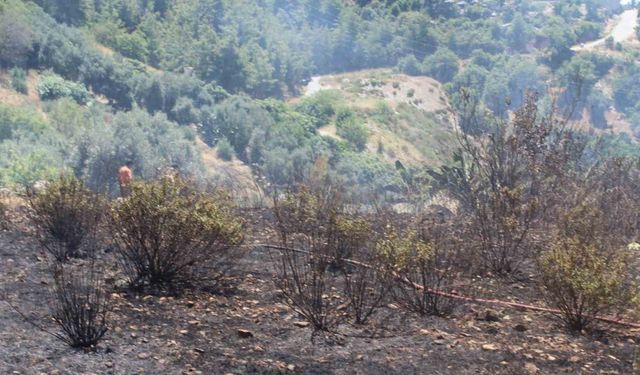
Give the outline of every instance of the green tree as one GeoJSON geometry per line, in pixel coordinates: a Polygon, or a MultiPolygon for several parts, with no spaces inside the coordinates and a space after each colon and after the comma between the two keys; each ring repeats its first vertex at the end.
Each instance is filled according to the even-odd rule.
{"type": "Polygon", "coordinates": [[[33,34],[31,28],[22,18],[15,14],[10,13],[0,14],[0,65],[8,66],[15,65],[21,65],[25,63],[27,59],[27,55],[32,51],[33,45],[33,34]]]}
{"type": "Polygon", "coordinates": [[[458,71],[458,58],[452,51],[446,48],[439,48],[433,55],[427,56],[423,62],[423,69],[424,73],[444,83],[451,81],[458,71]]]}
{"type": "Polygon", "coordinates": [[[247,147],[251,138],[252,130],[262,127],[268,127],[273,124],[273,120],[267,112],[248,99],[241,97],[233,97],[223,102],[213,110],[209,110],[203,109],[202,124],[201,130],[205,140],[210,145],[215,145],[219,139],[226,138],[232,145],[238,158],[244,161],[248,161],[247,147]]]}
{"type": "Polygon", "coordinates": [[[525,51],[527,46],[531,39],[532,35],[523,17],[520,13],[517,13],[512,22],[508,34],[508,39],[510,47],[518,51],[525,51]]]}

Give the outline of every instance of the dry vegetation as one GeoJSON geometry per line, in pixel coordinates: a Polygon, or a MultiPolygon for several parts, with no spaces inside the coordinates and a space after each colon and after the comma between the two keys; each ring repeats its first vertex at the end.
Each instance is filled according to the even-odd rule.
{"type": "MultiPolygon", "coordinates": [[[[1,337],[7,344],[37,346],[33,339],[46,332],[72,347],[96,352],[86,363],[74,352],[56,352],[61,364],[38,365],[43,372],[58,368],[70,372],[133,373],[140,366],[153,373],[201,372],[206,373],[402,373],[422,371],[429,373],[601,373],[616,374],[631,373],[635,340],[626,327],[640,328],[632,323],[637,299],[637,266],[631,259],[640,219],[637,187],[640,177],[637,161],[624,159],[584,162],[587,146],[554,116],[538,116],[537,99],[532,94],[512,118],[495,124],[486,137],[460,135],[461,150],[454,165],[431,173],[434,179],[461,207],[449,215],[422,209],[411,215],[400,214],[372,199],[370,207],[352,203],[343,185],[329,175],[320,160],[305,183],[274,194],[271,208],[238,210],[225,193],[197,191],[189,181],[165,178],[155,182],[136,182],[129,197],[108,202],[86,189],[77,179],[63,176],[28,198],[30,222],[16,222],[17,229],[2,233],[3,249],[3,297],[8,325],[25,330],[17,338],[1,337]],[[52,308],[47,315],[34,308],[45,301],[52,308]],[[53,259],[40,259],[39,245],[53,255],[53,259]],[[50,288],[28,280],[35,276],[50,288]],[[85,246],[84,259],[74,259],[85,246]]],[[[34,361],[49,350],[42,346],[27,360],[34,361]]],[[[7,370],[21,369],[5,363],[7,370]]]]}

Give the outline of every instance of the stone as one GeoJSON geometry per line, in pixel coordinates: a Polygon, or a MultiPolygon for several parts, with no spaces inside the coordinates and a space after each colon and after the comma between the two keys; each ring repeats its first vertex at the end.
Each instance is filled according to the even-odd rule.
{"type": "Polygon", "coordinates": [[[482,350],[489,351],[497,351],[498,349],[498,347],[494,344],[486,344],[482,345],[482,350]]]}
{"type": "Polygon", "coordinates": [[[147,359],[149,356],[149,354],[144,352],[140,352],[142,353],[138,353],[137,357],[142,360],[147,359]]]}
{"type": "Polygon", "coordinates": [[[524,332],[528,330],[528,329],[525,325],[521,324],[518,324],[514,326],[513,329],[518,332],[524,332]]]}
{"type": "Polygon", "coordinates": [[[533,375],[538,374],[540,370],[539,369],[535,364],[531,363],[526,363],[524,367],[527,373],[528,374],[533,375]]]}
{"type": "Polygon", "coordinates": [[[298,322],[294,322],[294,325],[301,328],[305,328],[309,326],[310,324],[309,322],[301,321],[296,321],[298,322]]]}
{"type": "Polygon", "coordinates": [[[251,331],[243,329],[239,329],[238,328],[237,333],[240,338],[250,338],[254,337],[253,333],[251,331]]]}
{"type": "Polygon", "coordinates": [[[484,320],[490,322],[497,322],[501,321],[500,317],[498,316],[496,312],[491,310],[487,310],[485,313],[484,320]]]}

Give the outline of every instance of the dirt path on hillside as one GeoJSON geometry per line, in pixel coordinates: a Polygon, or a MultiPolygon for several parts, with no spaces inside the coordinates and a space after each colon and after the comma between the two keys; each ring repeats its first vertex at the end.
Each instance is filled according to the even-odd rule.
{"type": "Polygon", "coordinates": [[[322,90],[322,86],[320,81],[322,77],[320,76],[313,76],[305,89],[304,94],[305,96],[309,96],[314,94],[322,90]]]}
{"type": "Polygon", "coordinates": [[[609,34],[602,38],[594,41],[578,45],[571,48],[574,51],[590,50],[602,45],[604,45],[607,38],[612,37],[615,43],[625,41],[633,37],[638,21],[637,17],[639,13],[637,9],[625,10],[622,14],[616,17],[615,25],[609,34]]]}

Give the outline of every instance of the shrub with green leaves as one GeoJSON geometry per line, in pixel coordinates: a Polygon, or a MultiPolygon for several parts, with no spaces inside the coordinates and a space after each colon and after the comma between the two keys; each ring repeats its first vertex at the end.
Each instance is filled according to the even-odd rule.
{"type": "MultiPolygon", "coordinates": [[[[415,76],[422,74],[422,68],[421,64],[413,54],[411,54],[401,58],[398,62],[397,67],[399,71],[408,75],[415,76]]],[[[397,83],[394,83],[393,87],[397,89],[397,83]]]]}
{"type": "Polygon", "coordinates": [[[26,80],[27,76],[27,72],[23,69],[15,67],[9,71],[11,83],[13,89],[22,94],[27,94],[28,92],[27,84],[26,80]]]}
{"type": "Polygon", "coordinates": [[[376,104],[373,114],[373,118],[379,123],[387,125],[392,123],[394,119],[394,111],[392,107],[388,103],[384,101],[380,101],[380,102],[376,104]]]}
{"type": "Polygon", "coordinates": [[[69,257],[76,257],[81,255],[81,250],[93,250],[96,231],[106,207],[104,199],[86,188],[83,182],[72,176],[62,176],[46,185],[43,191],[30,193],[28,202],[30,209],[30,218],[37,229],[41,245],[60,262],[66,261],[69,257]]]}
{"type": "Polygon", "coordinates": [[[436,293],[446,287],[450,286],[455,279],[456,273],[453,266],[458,260],[453,257],[450,249],[446,247],[448,230],[434,227],[420,231],[410,228],[403,231],[390,227],[384,235],[376,244],[376,253],[382,264],[388,271],[396,276],[396,282],[392,289],[392,296],[398,304],[405,309],[423,315],[445,316],[450,314],[455,306],[455,301],[436,293]],[[412,284],[420,285],[424,288],[417,288],[412,284]]]}
{"type": "Polygon", "coordinates": [[[156,182],[138,182],[133,185],[131,195],[113,206],[111,214],[111,228],[124,271],[133,287],[151,286],[156,287],[167,287],[173,290],[179,287],[188,285],[197,280],[220,281],[241,253],[236,247],[243,242],[243,220],[236,216],[229,198],[221,194],[202,193],[193,189],[188,182],[180,179],[164,179],[156,182]]]}
{"type": "Polygon", "coordinates": [[[60,172],[59,160],[60,156],[59,150],[49,144],[38,143],[41,140],[23,139],[9,140],[0,143],[0,154],[4,155],[4,159],[0,159],[0,185],[20,190],[30,186],[35,182],[41,180],[46,180],[56,177],[60,172]]]}
{"type": "Polygon", "coordinates": [[[234,151],[233,147],[227,139],[226,137],[218,141],[217,146],[217,152],[218,156],[224,160],[229,161],[233,159],[234,155],[234,151]]]}
{"type": "Polygon", "coordinates": [[[365,125],[359,122],[354,112],[349,109],[340,109],[336,116],[336,129],[337,135],[343,138],[347,141],[358,151],[363,151],[366,147],[367,142],[369,135],[369,133],[365,125]]]}
{"type": "Polygon", "coordinates": [[[53,74],[49,74],[41,77],[36,88],[41,99],[46,100],[52,100],[64,97],[70,97],[80,104],[86,104],[89,100],[89,93],[85,87],[81,84],[65,80],[64,78],[53,74]]]}
{"type": "Polygon", "coordinates": [[[342,101],[342,96],[339,91],[333,90],[323,90],[311,96],[303,98],[297,106],[297,110],[309,116],[313,119],[313,125],[317,128],[326,125],[336,113],[336,106],[342,101]]]}
{"type": "Polygon", "coordinates": [[[17,135],[31,133],[41,133],[48,127],[47,123],[39,113],[32,109],[11,106],[11,105],[0,103],[0,141],[16,138],[17,135]]]}
{"type": "Polygon", "coordinates": [[[633,296],[631,292],[629,279],[628,254],[624,249],[611,248],[598,223],[602,223],[602,213],[588,204],[582,204],[569,212],[563,219],[559,238],[546,253],[542,255],[538,265],[547,303],[561,311],[560,317],[570,330],[580,331],[588,327],[593,322],[593,318],[599,314],[622,310],[631,302],[633,296]]]}
{"type": "Polygon", "coordinates": [[[72,156],[72,164],[76,174],[82,176],[93,190],[107,193],[113,196],[118,192],[117,170],[127,159],[132,161],[134,178],[147,180],[155,178],[160,170],[175,163],[182,175],[196,179],[203,178],[204,168],[200,152],[195,148],[193,130],[187,127],[181,127],[170,121],[161,113],[151,115],[143,110],[137,109],[129,112],[120,112],[115,115],[107,128],[100,123],[93,124],[89,123],[78,137],[76,149],[72,156]]]}

